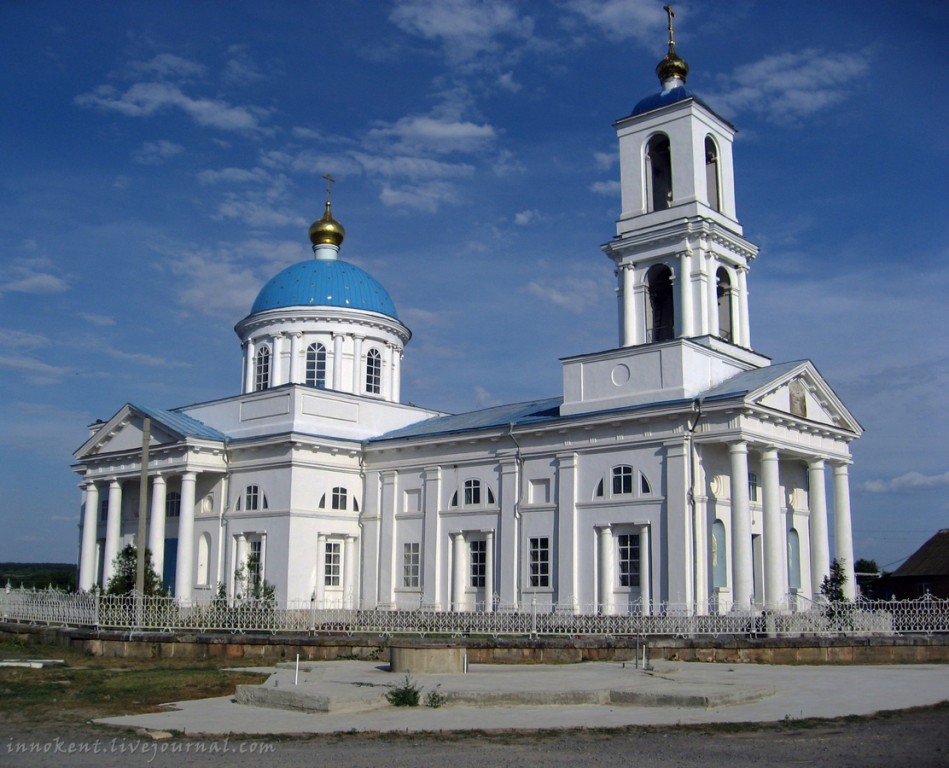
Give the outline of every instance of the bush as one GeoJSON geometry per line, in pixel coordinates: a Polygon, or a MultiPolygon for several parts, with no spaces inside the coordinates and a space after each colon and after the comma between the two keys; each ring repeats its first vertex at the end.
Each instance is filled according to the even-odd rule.
{"type": "Polygon", "coordinates": [[[416,707],[419,703],[421,688],[412,682],[409,675],[407,673],[401,685],[393,686],[391,690],[386,693],[386,698],[391,705],[399,707],[416,707]]]}

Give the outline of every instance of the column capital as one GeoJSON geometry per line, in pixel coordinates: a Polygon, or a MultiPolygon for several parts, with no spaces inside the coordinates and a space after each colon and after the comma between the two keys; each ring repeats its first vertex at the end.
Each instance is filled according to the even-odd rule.
{"type": "Polygon", "coordinates": [[[748,451],[748,443],[744,440],[737,440],[737,441],[728,443],[729,453],[734,454],[742,453],[747,455],[748,451]]]}
{"type": "Polygon", "coordinates": [[[814,458],[807,459],[807,464],[808,468],[816,470],[823,470],[825,466],[825,459],[821,457],[814,458]]]}

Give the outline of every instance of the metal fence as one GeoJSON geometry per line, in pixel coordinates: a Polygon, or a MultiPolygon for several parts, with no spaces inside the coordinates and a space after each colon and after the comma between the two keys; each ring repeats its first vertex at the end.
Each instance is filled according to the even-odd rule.
{"type": "Polygon", "coordinates": [[[632,605],[627,613],[606,615],[595,605],[576,607],[527,605],[455,612],[428,609],[398,610],[382,608],[348,609],[321,606],[312,601],[281,608],[269,601],[215,602],[202,605],[184,605],[173,598],[121,596],[10,589],[0,591],[0,617],[3,621],[38,625],[161,632],[189,632],[345,634],[444,636],[742,636],[762,634],[782,636],[839,634],[860,635],[928,634],[949,632],[949,600],[934,598],[899,601],[860,601],[829,604],[803,603],[798,599],[780,607],[700,615],[682,605],[660,604],[647,613],[632,605]]]}

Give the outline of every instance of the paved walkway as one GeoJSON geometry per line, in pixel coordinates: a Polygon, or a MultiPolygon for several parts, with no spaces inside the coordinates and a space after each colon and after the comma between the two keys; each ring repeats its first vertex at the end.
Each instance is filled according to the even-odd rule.
{"type": "Polygon", "coordinates": [[[328,733],[350,731],[432,731],[561,728],[729,722],[763,722],[805,718],[826,718],[935,704],[949,699],[949,665],[851,666],[775,666],[661,662],[648,673],[617,662],[564,665],[472,665],[467,675],[412,675],[412,681],[422,688],[422,707],[394,708],[385,701],[384,693],[405,678],[374,662],[344,661],[302,665],[298,678],[292,664],[260,669],[271,675],[256,691],[242,690],[239,697],[257,704],[241,704],[235,696],[177,703],[161,713],[101,719],[98,723],[156,731],[173,731],[191,735],[328,733]],[[426,694],[435,689],[448,700],[443,707],[424,707],[426,694]]]}

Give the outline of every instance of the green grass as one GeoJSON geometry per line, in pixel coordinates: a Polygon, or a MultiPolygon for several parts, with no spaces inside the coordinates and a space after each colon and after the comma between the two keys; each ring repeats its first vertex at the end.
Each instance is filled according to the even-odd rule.
{"type": "Polygon", "coordinates": [[[233,660],[154,659],[140,660],[95,657],[53,646],[27,645],[10,641],[0,641],[0,659],[23,659],[30,658],[63,659],[67,665],[42,669],[0,668],[0,717],[64,722],[123,714],[134,714],[155,711],[161,704],[181,700],[231,695],[238,684],[262,682],[263,676],[257,673],[224,671],[222,667],[234,667],[233,660]]]}

